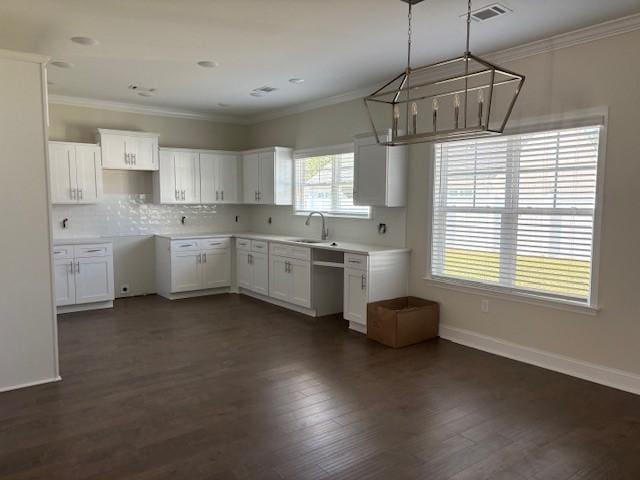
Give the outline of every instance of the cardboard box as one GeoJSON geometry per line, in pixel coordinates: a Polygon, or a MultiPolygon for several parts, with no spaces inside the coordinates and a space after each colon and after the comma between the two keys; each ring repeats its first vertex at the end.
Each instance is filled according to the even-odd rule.
{"type": "Polygon", "coordinates": [[[398,348],[418,343],[438,336],[439,314],[439,307],[438,303],[415,297],[402,297],[398,298],[371,303],[367,307],[367,337],[380,343],[394,348],[398,348]]]}

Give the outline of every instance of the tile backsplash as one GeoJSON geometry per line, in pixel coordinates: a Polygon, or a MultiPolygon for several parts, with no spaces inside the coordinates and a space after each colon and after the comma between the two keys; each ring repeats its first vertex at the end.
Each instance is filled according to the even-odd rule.
{"type": "Polygon", "coordinates": [[[53,205],[52,210],[53,234],[55,239],[94,236],[127,236],[150,235],[161,233],[202,232],[217,232],[245,230],[250,226],[250,218],[247,207],[239,205],[160,205],[152,203],[152,194],[105,194],[101,203],[89,205],[53,205]],[[63,218],[68,218],[67,229],[62,228],[63,218]],[[187,217],[185,225],[180,222],[183,216],[187,217]]]}

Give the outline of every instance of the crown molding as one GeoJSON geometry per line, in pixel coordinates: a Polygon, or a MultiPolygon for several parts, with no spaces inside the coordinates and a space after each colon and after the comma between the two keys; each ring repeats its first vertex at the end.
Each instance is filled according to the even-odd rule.
{"type": "MultiPolygon", "coordinates": [[[[618,35],[640,30],[640,14],[631,15],[561,34],[506,49],[481,55],[493,63],[501,64],[588,43],[618,35]]],[[[371,86],[355,90],[341,94],[254,116],[249,123],[254,124],[337,104],[362,98],[379,88],[382,82],[371,86]]]]}
{"type": "Polygon", "coordinates": [[[33,63],[44,64],[48,63],[50,57],[42,55],[31,53],[14,51],[10,50],[0,49],[0,58],[20,61],[33,63]]]}
{"type": "Polygon", "coordinates": [[[49,104],[63,105],[106,110],[138,114],[168,117],[186,119],[238,124],[246,124],[250,123],[246,117],[208,113],[192,112],[194,111],[172,109],[129,103],[108,101],[78,97],[59,95],[48,95],[49,104]]]}

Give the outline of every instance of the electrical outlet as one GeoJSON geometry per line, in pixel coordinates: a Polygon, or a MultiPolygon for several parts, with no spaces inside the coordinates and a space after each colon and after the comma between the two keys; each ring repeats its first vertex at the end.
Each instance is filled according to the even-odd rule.
{"type": "Polygon", "coordinates": [[[128,284],[124,284],[120,286],[120,293],[124,295],[128,295],[130,291],[129,285],[128,284]]]}
{"type": "Polygon", "coordinates": [[[387,233],[387,228],[386,223],[379,223],[378,228],[378,234],[382,235],[387,233]]]}
{"type": "Polygon", "coordinates": [[[482,299],[481,302],[481,309],[482,313],[489,313],[489,300],[487,299],[482,299]]]}

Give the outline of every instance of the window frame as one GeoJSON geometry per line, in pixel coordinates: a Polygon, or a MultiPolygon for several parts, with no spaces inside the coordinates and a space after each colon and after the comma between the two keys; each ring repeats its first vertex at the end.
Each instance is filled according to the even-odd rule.
{"type": "Polygon", "coordinates": [[[599,310],[599,286],[601,231],[606,163],[608,119],[608,107],[598,107],[560,115],[550,115],[513,122],[510,128],[504,131],[504,135],[520,135],[532,133],[593,126],[600,127],[594,211],[591,262],[591,274],[590,295],[586,302],[545,293],[495,285],[476,281],[436,275],[432,274],[433,261],[432,250],[434,239],[433,223],[434,213],[434,198],[436,171],[436,143],[432,144],[429,150],[430,159],[427,206],[427,235],[426,270],[423,280],[431,286],[482,296],[537,305],[591,315],[595,315],[599,310]]]}
{"type": "MultiPolygon", "coordinates": [[[[346,143],[344,144],[332,145],[328,146],[304,149],[295,150],[293,154],[293,178],[294,182],[293,197],[293,206],[292,204],[293,215],[300,216],[306,216],[314,210],[304,210],[298,209],[297,200],[297,190],[298,186],[297,177],[297,164],[299,159],[330,155],[336,155],[350,153],[355,154],[355,148],[353,143],[346,143]]],[[[368,213],[360,215],[349,212],[341,213],[337,211],[325,212],[327,211],[319,210],[325,217],[336,218],[340,218],[356,220],[372,220],[373,208],[368,205],[368,213]]],[[[355,183],[355,156],[354,159],[354,178],[353,182],[355,183]]],[[[334,199],[332,199],[332,204],[334,203],[334,199]]]]}

